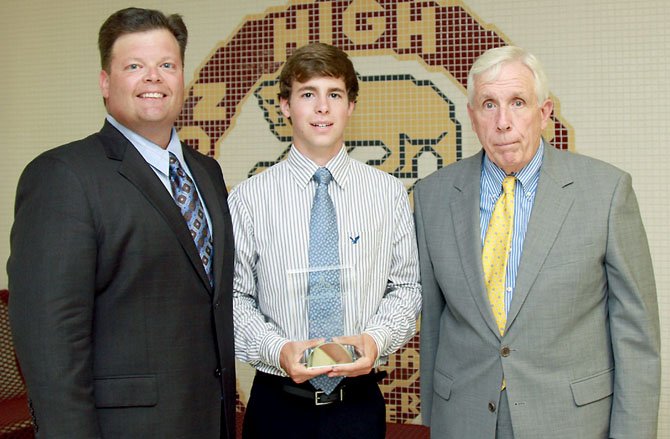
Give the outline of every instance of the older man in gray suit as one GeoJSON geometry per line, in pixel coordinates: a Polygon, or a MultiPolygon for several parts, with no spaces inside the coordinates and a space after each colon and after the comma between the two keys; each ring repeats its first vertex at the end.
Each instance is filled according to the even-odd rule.
{"type": "Polygon", "coordinates": [[[421,332],[422,413],[435,438],[652,438],[656,437],[660,382],[660,339],[655,284],[648,245],[629,175],[603,162],[555,149],[540,137],[553,109],[542,68],[535,57],[518,47],[502,47],[485,52],[473,65],[468,78],[468,113],[484,151],[434,173],[417,185],[414,196],[424,298],[421,332]]]}

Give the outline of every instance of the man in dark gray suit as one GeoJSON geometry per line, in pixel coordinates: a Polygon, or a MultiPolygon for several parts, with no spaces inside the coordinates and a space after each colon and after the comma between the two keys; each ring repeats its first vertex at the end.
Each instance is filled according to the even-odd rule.
{"type": "Polygon", "coordinates": [[[555,149],[540,137],[553,109],[542,68],[534,56],[519,48],[509,46],[486,51],[473,65],[468,78],[468,110],[472,125],[484,149],[477,154],[436,172],[417,184],[414,197],[423,291],[421,338],[421,376],[422,416],[435,438],[656,438],[660,385],[660,340],[656,291],[649,250],[630,175],[600,161],[555,149]],[[502,245],[501,258],[488,260],[490,244],[502,245]],[[494,229],[498,237],[489,236],[488,229],[494,229]],[[503,200],[501,213],[497,214],[499,200],[503,200]]]}
{"type": "Polygon", "coordinates": [[[130,8],[113,13],[100,28],[99,39],[102,66],[100,85],[108,115],[101,132],[46,152],[29,164],[19,181],[9,263],[10,315],[18,357],[26,379],[38,438],[234,438],[235,379],[232,316],[232,274],[234,251],[226,188],[218,163],[180,143],[173,125],[182,107],[184,87],[183,62],[188,31],[179,15],[166,16],[159,11],[130,8]]]}

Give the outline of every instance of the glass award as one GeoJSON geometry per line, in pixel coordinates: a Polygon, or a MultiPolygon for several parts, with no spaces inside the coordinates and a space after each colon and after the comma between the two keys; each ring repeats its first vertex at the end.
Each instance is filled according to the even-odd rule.
{"type": "Polygon", "coordinates": [[[350,345],[346,345],[334,342],[325,342],[307,351],[305,360],[307,368],[330,367],[336,365],[348,364],[354,361],[355,348],[350,345]]]}
{"type": "Polygon", "coordinates": [[[356,336],[360,334],[360,298],[356,288],[354,268],[350,266],[338,265],[339,266],[313,267],[288,270],[288,287],[292,297],[301,298],[297,303],[302,307],[301,319],[304,323],[301,333],[291,335],[293,340],[306,340],[314,338],[325,338],[325,342],[316,347],[305,351],[303,362],[308,368],[327,367],[351,363],[358,357],[355,345],[339,343],[332,339],[343,336],[356,336]]]}

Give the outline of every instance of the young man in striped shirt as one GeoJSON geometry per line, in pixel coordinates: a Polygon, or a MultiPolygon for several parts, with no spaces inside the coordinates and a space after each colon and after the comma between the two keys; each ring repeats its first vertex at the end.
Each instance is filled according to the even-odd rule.
{"type": "Polygon", "coordinates": [[[330,45],[315,43],[296,50],[283,67],[280,77],[280,105],[282,113],[291,122],[293,142],[287,159],[240,184],[229,197],[236,243],[234,310],[236,356],[257,369],[247,408],[244,425],[244,437],[384,438],[385,433],[385,403],[377,383],[379,376],[375,369],[414,335],[421,302],[421,290],[413,219],[404,185],[394,177],[350,158],[344,143],[345,128],[353,112],[358,92],[358,83],[352,63],[344,52],[330,45]],[[334,341],[355,347],[357,358],[348,364],[311,368],[304,363],[304,354],[323,342],[324,338],[310,338],[308,273],[310,269],[310,216],[317,185],[313,175],[324,167],[330,177],[327,189],[336,217],[343,330],[347,337],[335,337],[334,341]],[[332,392],[320,390],[309,381],[319,376],[342,379],[332,392]]]}

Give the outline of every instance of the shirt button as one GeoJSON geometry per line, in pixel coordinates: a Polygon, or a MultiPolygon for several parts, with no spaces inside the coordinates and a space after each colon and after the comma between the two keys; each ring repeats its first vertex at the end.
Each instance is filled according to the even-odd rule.
{"type": "Polygon", "coordinates": [[[490,401],[488,404],[488,410],[493,413],[496,409],[496,405],[494,401],[490,401]]]}
{"type": "Polygon", "coordinates": [[[503,357],[507,357],[510,355],[511,349],[507,346],[503,346],[500,351],[501,356],[503,357]]]}

